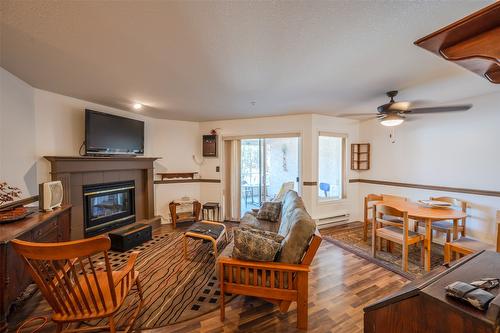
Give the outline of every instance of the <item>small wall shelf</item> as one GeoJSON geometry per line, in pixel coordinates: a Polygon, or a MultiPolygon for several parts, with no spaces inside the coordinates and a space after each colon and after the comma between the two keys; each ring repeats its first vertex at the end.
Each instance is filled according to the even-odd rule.
{"type": "Polygon", "coordinates": [[[351,170],[370,170],[370,143],[360,143],[358,144],[351,144],[351,170]]]}

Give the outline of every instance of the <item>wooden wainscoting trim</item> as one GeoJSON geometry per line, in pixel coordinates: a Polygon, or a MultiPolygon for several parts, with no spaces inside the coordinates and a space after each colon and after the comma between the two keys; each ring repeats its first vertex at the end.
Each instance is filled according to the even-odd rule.
{"type": "Polygon", "coordinates": [[[417,184],[409,183],[395,182],[378,180],[362,179],[350,179],[348,183],[363,183],[381,185],[399,187],[413,188],[439,191],[460,193],[477,195],[497,197],[500,197],[500,192],[498,191],[483,190],[451,187],[432,185],[417,184]]]}
{"type": "Polygon", "coordinates": [[[312,181],[310,182],[304,181],[303,184],[305,186],[317,186],[317,182],[316,181],[312,181]]]}
{"type": "Polygon", "coordinates": [[[156,180],[155,179],[154,184],[167,184],[186,183],[221,183],[221,179],[192,179],[186,178],[188,179],[176,179],[160,180],[156,180]]]}

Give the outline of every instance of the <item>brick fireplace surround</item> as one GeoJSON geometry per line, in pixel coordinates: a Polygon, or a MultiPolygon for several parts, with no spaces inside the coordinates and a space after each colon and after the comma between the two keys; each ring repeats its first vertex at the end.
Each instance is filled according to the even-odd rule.
{"type": "Polygon", "coordinates": [[[108,183],[120,181],[135,180],[135,212],[138,222],[152,224],[157,227],[161,220],[159,216],[154,216],[154,181],[153,162],[159,158],[149,157],[93,157],[85,156],[81,157],[63,156],[44,156],[51,164],[51,174],[52,180],[58,180],[62,182],[64,195],[63,204],[72,204],[71,233],[71,240],[84,239],[84,214],[83,185],[108,183]]]}

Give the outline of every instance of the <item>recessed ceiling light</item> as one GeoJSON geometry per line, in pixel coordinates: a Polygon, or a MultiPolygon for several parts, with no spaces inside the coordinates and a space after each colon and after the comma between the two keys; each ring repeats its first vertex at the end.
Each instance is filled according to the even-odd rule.
{"type": "Polygon", "coordinates": [[[140,103],[135,103],[134,105],[133,103],[133,108],[136,110],[138,110],[142,108],[144,106],[140,103]]]}

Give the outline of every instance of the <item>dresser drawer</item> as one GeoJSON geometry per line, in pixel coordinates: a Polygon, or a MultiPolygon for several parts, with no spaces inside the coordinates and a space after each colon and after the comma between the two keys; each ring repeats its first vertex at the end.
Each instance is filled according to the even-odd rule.
{"type": "Polygon", "coordinates": [[[38,227],[32,231],[32,238],[34,242],[57,242],[58,228],[58,222],[57,217],[46,222],[38,227]]]}

